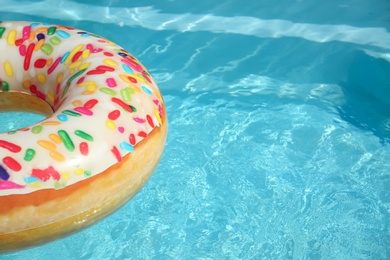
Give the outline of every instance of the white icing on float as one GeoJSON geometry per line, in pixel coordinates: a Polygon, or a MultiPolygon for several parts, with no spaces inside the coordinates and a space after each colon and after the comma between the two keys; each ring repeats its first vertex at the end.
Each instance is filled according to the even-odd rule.
{"type": "MultiPolygon", "coordinates": [[[[119,165],[128,154],[134,153],[138,143],[143,140],[147,141],[152,131],[166,125],[165,107],[160,91],[149,73],[137,59],[125,50],[111,42],[96,35],[80,30],[64,26],[24,22],[1,22],[0,27],[0,97],[4,94],[3,103],[11,100],[16,94],[16,100],[26,97],[29,102],[33,102],[30,97],[35,96],[49,105],[53,112],[44,120],[32,126],[6,133],[0,133],[0,203],[12,195],[29,195],[37,191],[52,190],[61,190],[98,175],[114,165],[119,165]]],[[[1,235],[6,233],[0,223],[0,251],[1,249],[1,235]]],[[[166,131],[162,131],[161,143],[165,144],[166,131]]],[[[159,160],[163,149],[155,153],[159,160]]],[[[0,218],[7,213],[5,208],[0,213],[0,218]]],[[[35,105],[43,113],[40,105],[35,105]]],[[[8,105],[0,105],[0,109],[8,105]]]]}

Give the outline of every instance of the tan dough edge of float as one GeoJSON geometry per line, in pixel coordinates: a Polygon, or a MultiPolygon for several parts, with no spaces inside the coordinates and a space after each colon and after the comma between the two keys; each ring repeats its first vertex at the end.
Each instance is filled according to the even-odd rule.
{"type": "MultiPolygon", "coordinates": [[[[137,193],[151,176],[160,159],[163,152],[167,136],[168,125],[165,111],[162,126],[156,128],[142,141],[135,146],[135,151],[125,156],[120,163],[112,166],[104,172],[90,178],[84,181],[89,181],[86,185],[82,185],[70,194],[42,204],[37,207],[33,206],[13,209],[10,217],[7,213],[7,219],[13,222],[6,225],[20,224],[21,220],[25,226],[33,225],[38,227],[17,232],[9,233],[5,233],[0,229],[0,253],[9,252],[34,246],[48,242],[66,236],[95,223],[122,206],[137,193]],[[44,224],[37,226],[37,221],[46,222],[44,215],[51,216],[53,212],[67,213],[70,217],[62,218],[58,215],[56,220],[52,220],[50,224],[44,224]],[[33,213],[38,218],[32,218],[33,213]],[[64,208],[68,208],[66,212],[64,208]]],[[[3,222],[6,216],[0,214],[0,228],[3,222]]],[[[74,185],[71,185],[59,191],[70,188],[74,185]]]]}

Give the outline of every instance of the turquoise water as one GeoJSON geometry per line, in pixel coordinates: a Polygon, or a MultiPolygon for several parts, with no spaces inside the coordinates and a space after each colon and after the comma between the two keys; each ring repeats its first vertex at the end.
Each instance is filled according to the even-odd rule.
{"type": "Polygon", "coordinates": [[[169,137],[164,155],[152,178],[136,197],[111,216],[90,228],[74,235],[36,248],[1,256],[1,259],[283,259],[390,259],[390,109],[390,2],[386,0],[274,1],[229,0],[225,1],[146,1],[142,3],[131,1],[16,1],[2,0],[0,20],[30,20],[64,24],[97,33],[119,44],[137,56],[149,69],[159,84],[165,97],[170,121],[169,137]]]}

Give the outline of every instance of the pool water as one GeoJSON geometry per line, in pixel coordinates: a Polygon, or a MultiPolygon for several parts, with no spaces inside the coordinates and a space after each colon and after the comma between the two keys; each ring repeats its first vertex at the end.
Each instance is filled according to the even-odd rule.
{"type": "Polygon", "coordinates": [[[152,178],[136,197],[115,213],[94,226],[69,237],[35,248],[0,256],[1,259],[338,259],[390,259],[390,2],[386,0],[332,0],[328,1],[278,0],[177,1],[157,0],[140,3],[132,1],[64,1],[2,0],[0,20],[30,20],[64,24],[99,34],[119,44],[139,58],[155,77],[165,97],[169,119],[169,134],[165,152],[152,178]]]}

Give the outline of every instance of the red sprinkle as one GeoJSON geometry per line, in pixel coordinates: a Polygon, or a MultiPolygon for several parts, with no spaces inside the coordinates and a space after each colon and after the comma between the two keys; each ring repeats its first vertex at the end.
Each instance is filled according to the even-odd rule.
{"type": "Polygon", "coordinates": [[[104,71],[108,71],[111,72],[115,70],[113,67],[106,66],[102,65],[98,66],[95,68],[98,70],[104,71]]]}
{"type": "Polygon", "coordinates": [[[109,113],[108,118],[111,120],[115,120],[120,116],[120,112],[119,110],[115,110],[113,111],[112,111],[109,113]]]}
{"type": "Polygon", "coordinates": [[[45,182],[46,181],[51,177],[55,180],[58,181],[60,178],[60,174],[51,166],[46,169],[43,170],[39,169],[33,169],[31,175],[45,182]]]}
{"type": "Polygon", "coordinates": [[[51,74],[58,65],[60,63],[61,59],[61,57],[58,57],[54,62],[49,68],[47,72],[49,74],[51,74]]]}
{"type": "Polygon", "coordinates": [[[26,46],[25,45],[21,45],[19,48],[19,52],[21,56],[25,56],[26,54],[26,46]]]}
{"type": "Polygon", "coordinates": [[[47,61],[44,59],[37,59],[34,63],[34,67],[37,68],[43,68],[46,64],[47,61]]]}
{"type": "Polygon", "coordinates": [[[80,51],[76,52],[76,53],[72,58],[72,62],[73,62],[77,61],[80,56],[82,55],[82,51],[80,51]]]}
{"type": "Polygon", "coordinates": [[[92,99],[88,101],[84,104],[84,105],[83,107],[87,109],[92,109],[98,102],[98,100],[96,99],[92,99]]]}
{"type": "Polygon", "coordinates": [[[138,134],[138,136],[145,138],[147,137],[147,133],[143,131],[140,131],[138,134]]]}
{"type": "Polygon", "coordinates": [[[22,39],[18,39],[16,40],[15,41],[15,46],[21,46],[23,44],[24,40],[22,39]]]}
{"type": "Polygon", "coordinates": [[[113,100],[111,101],[119,105],[123,108],[129,112],[133,112],[132,108],[123,101],[120,99],[114,97],[110,99],[113,100]]]}
{"type": "Polygon", "coordinates": [[[4,161],[2,162],[12,170],[17,172],[21,170],[22,167],[21,166],[16,160],[11,157],[8,156],[4,157],[2,161],[4,161]]]}
{"type": "Polygon", "coordinates": [[[105,52],[103,53],[105,56],[112,57],[113,55],[113,54],[109,52],[105,52]]]}
{"type": "Polygon", "coordinates": [[[31,60],[32,55],[35,45],[34,43],[30,43],[30,45],[28,46],[26,55],[24,61],[24,69],[26,72],[29,68],[31,60]]]}
{"type": "Polygon", "coordinates": [[[147,116],[147,120],[150,126],[153,128],[155,127],[153,120],[148,114],[147,116]]]}
{"type": "Polygon", "coordinates": [[[84,142],[81,142],[79,145],[79,149],[81,154],[85,156],[87,156],[89,154],[89,150],[88,143],[84,142]]]}
{"type": "Polygon", "coordinates": [[[128,79],[133,83],[137,83],[137,81],[134,77],[128,76],[128,79]]]}
{"type": "Polygon", "coordinates": [[[17,145],[4,140],[0,140],[0,147],[4,148],[14,153],[17,153],[21,151],[21,147],[17,145]]]}
{"type": "Polygon", "coordinates": [[[107,71],[101,70],[94,69],[96,70],[91,70],[87,72],[87,75],[96,75],[103,74],[107,71]]]}
{"type": "Polygon", "coordinates": [[[129,139],[130,144],[134,146],[136,143],[136,139],[134,134],[130,134],[129,139]]]}
{"type": "Polygon", "coordinates": [[[114,155],[118,162],[121,162],[122,158],[118,149],[116,146],[112,146],[114,147],[111,149],[111,151],[114,155]]]}

